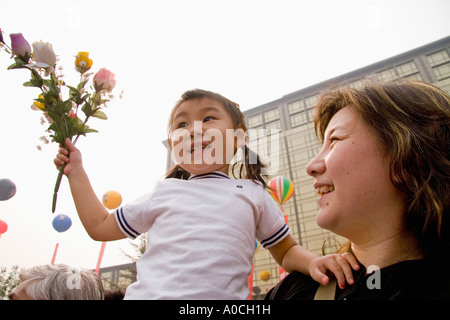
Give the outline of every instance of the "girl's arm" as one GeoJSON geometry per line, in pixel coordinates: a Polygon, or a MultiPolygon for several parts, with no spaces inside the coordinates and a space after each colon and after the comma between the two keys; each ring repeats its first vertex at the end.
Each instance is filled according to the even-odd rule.
{"type": "Polygon", "coordinates": [[[337,254],[323,256],[319,256],[298,245],[291,235],[288,236],[275,245],[268,249],[276,261],[285,271],[290,272],[297,271],[311,276],[316,281],[326,286],[329,281],[328,273],[333,273],[341,288],[345,287],[346,279],[349,284],[354,284],[352,269],[358,270],[359,266],[354,256],[350,254],[341,255],[337,254]]]}
{"type": "Polygon", "coordinates": [[[58,168],[65,163],[64,174],[67,176],[76,208],[81,221],[84,227],[91,238],[98,241],[105,241],[116,240],[125,238],[125,236],[118,227],[114,215],[109,213],[97,197],[91,185],[87,175],[82,165],[81,152],[66,138],[66,145],[69,151],[61,147],[57,156],[53,161],[58,168]]]}

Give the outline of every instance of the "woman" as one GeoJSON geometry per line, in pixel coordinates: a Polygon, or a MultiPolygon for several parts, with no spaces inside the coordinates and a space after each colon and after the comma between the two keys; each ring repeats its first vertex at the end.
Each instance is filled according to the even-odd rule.
{"type": "MultiPolygon", "coordinates": [[[[354,273],[355,285],[335,289],[334,299],[450,299],[450,284],[444,270],[448,270],[450,252],[449,248],[450,182],[450,97],[434,86],[421,82],[386,83],[372,83],[359,90],[351,89],[341,89],[325,94],[319,102],[314,120],[316,133],[323,143],[323,148],[307,166],[307,173],[315,178],[314,186],[320,196],[318,200],[319,208],[316,220],[319,226],[349,239],[346,251],[354,254],[360,263],[361,269],[354,273]],[[372,273],[366,273],[369,267],[377,270],[372,273]]],[[[293,272],[267,294],[266,299],[313,299],[318,286],[306,276],[293,272]]]]}

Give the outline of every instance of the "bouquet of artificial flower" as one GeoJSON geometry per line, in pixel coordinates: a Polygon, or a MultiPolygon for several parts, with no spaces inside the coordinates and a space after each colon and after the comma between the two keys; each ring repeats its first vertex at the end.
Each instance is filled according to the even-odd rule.
{"type": "MultiPolygon", "coordinates": [[[[92,117],[103,119],[107,119],[106,114],[101,110],[112,97],[111,92],[115,86],[116,82],[114,74],[105,68],[100,69],[93,77],[93,93],[85,87],[93,73],[88,73],[93,63],[88,52],[79,52],[75,59],[75,68],[80,74],[80,82],[75,86],[66,85],[61,74],[62,66],[56,67],[58,61],[51,44],[43,41],[35,42],[30,46],[21,33],[15,34],[10,34],[11,46],[6,45],[0,28],[0,49],[12,55],[15,62],[7,69],[27,69],[31,71],[31,79],[22,85],[29,87],[35,87],[40,89],[40,93],[33,103],[32,109],[42,111],[41,123],[49,125],[46,131],[48,135],[40,138],[45,143],[49,143],[49,138],[65,148],[65,139],[68,138],[75,143],[80,135],[85,135],[91,132],[98,132],[85,124],[92,117]],[[62,96],[62,87],[68,88],[68,99],[64,100],[62,96]],[[82,121],[80,117],[80,108],[84,115],[82,121]],[[59,76],[56,71],[60,72],[59,76]]],[[[61,166],[55,186],[53,197],[52,212],[55,213],[57,195],[65,166],[61,166]]]]}

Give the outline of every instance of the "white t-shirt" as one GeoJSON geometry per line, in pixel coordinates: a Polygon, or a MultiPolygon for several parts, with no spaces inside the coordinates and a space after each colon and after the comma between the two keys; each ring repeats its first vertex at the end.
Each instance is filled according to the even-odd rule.
{"type": "Polygon", "coordinates": [[[256,238],[265,249],[274,245],[286,237],[289,230],[277,205],[266,190],[261,185],[250,180],[232,179],[220,172],[213,172],[208,174],[191,176],[189,180],[165,179],[158,183],[152,192],[137,200],[118,209],[114,213],[118,224],[123,233],[132,239],[143,233],[148,232],[147,250],[137,263],[137,281],[127,288],[125,299],[245,299],[249,296],[248,285],[248,276],[251,271],[256,238]]]}

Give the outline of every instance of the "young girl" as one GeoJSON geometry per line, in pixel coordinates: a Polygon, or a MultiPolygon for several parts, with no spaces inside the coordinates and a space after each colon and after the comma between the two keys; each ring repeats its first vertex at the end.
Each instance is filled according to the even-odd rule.
{"type": "Polygon", "coordinates": [[[169,142],[176,165],[156,186],[154,190],[137,200],[118,209],[113,214],[109,214],[97,197],[91,186],[82,164],[80,151],[68,140],[66,142],[69,152],[62,147],[54,161],[57,168],[67,162],[64,173],[68,178],[74,201],[81,220],[88,233],[94,240],[105,241],[136,237],[142,233],[148,232],[148,249],[137,263],[137,281],[128,287],[125,299],[246,299],[248,295],[247,278],[251,270],[256,238],[269,251],[277,262],[288,272],[296,270],[310,275],[316,280],[324,284],[328,282],[327,272],[332,271],[342,287],[346,281],[353,283],[351,267],[359,268],[352,255],[319,257],[296,244],[276,204],[265,189],[265,181],[260,173],[262,166],[261,161],[245,146],[245,136],[230,132],[246,133],[247,129],[238,105],[218,94],[202,90],[193,90],[184,93],[173,109],[169,121],[169,142]],[[238,149],[243,150],[245,164],[238,170],[229,164],[238,149]],[[239,180],[228,177],[229,170],[233,175],[238,171],[239,180]]]}

